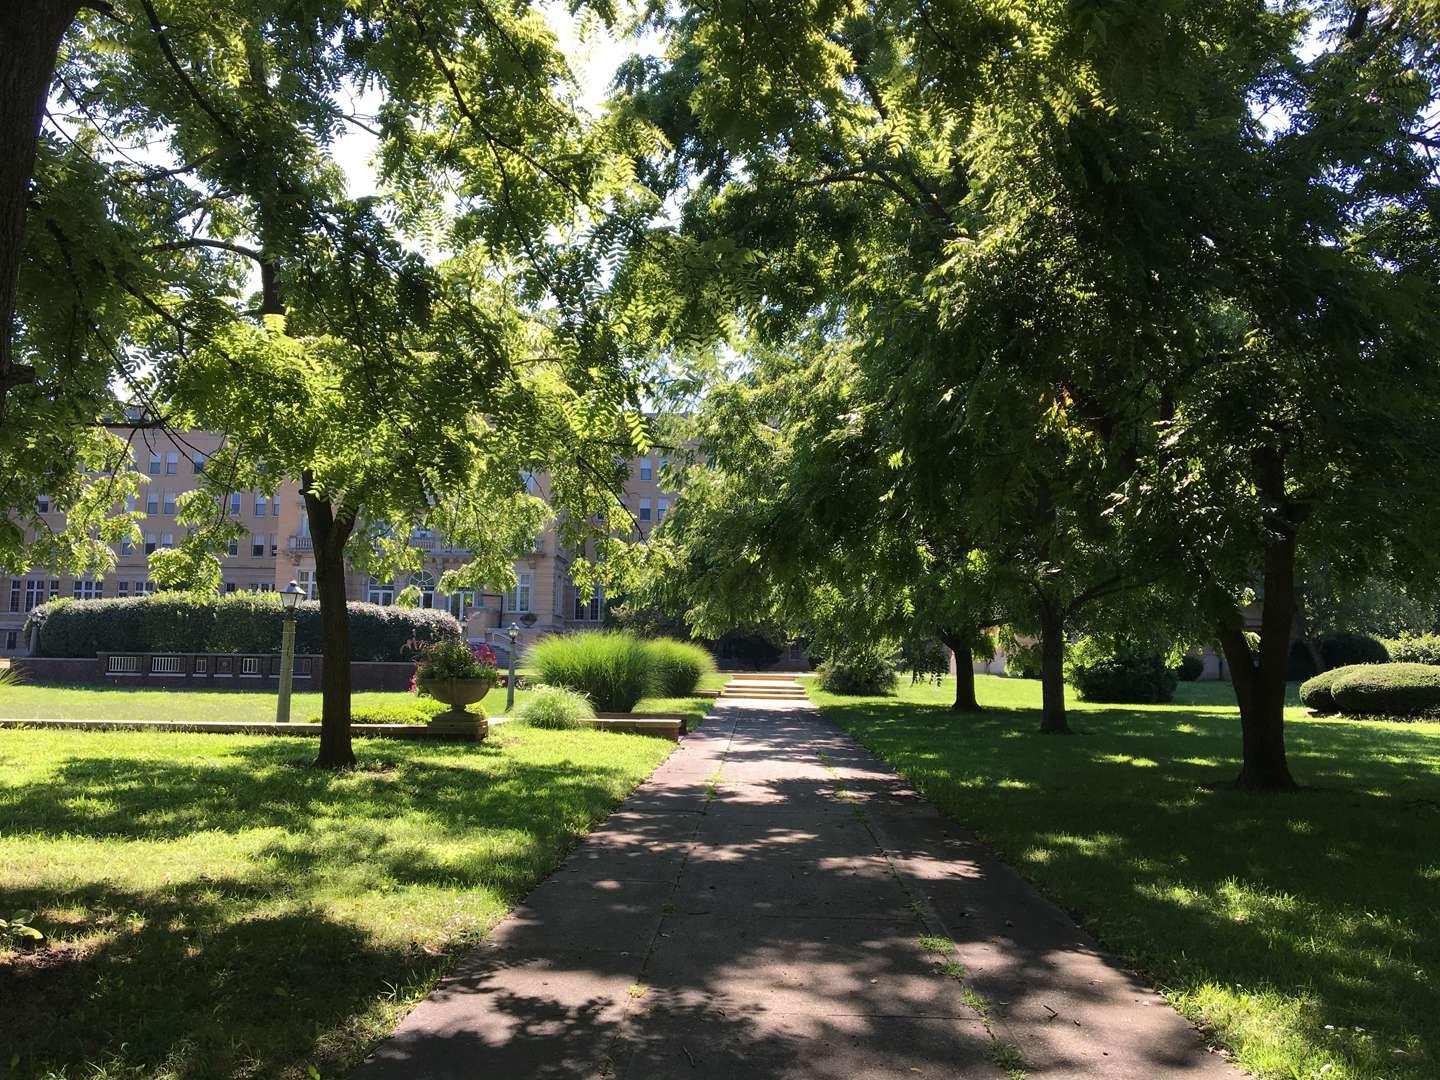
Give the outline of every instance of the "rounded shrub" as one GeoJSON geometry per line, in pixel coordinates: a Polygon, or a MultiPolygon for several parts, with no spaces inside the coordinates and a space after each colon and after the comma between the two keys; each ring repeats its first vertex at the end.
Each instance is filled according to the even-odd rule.
{"type": "Polygon", "coordinates": [[[1187,653],[1174,668],[1174,672],[1178,680],[1189,682],[1198,680],[1204,671],[1204,660],[1198,655],[1187,653]]]}
{"type": "Polygon", "coordinates": [[[679,697],[693,694],[702,678],[717,671],[714,659],[704,647],[670,638],[656,638],[647,643],[653,669],[656,692],[664,696],[679,697]]]}
{"type": "Polygon", "coordinates": [[[1302,704],[1315,712],[1328,715],[1336,712],[1337,708],[1332,692],[1332,685],[1337,677],[1350,671],[1350,666],[1333,669],[1310,678],[1303,682],[1299,689],[1299,694],[1302,704]]]}
{"type": "Polygon", "coordinates": [[[654,665],[647,643],[627,633],[601,630],[545,637],[531,647],[527,659],[545,685],[571,688],[584,694],[600,712],[628,712],[655,686],[654,665]]]}
{"type": "Polygon", "coordinates": [[[1396,639],[1385,642],[1391,661],[1406,663],[1415,663],[1440,666],[1440,634],[1407,634],[1396,639]]]}
{"type": "Polygon", "coordinates": [[[1319,643],[1320,652],[1327,669],[1356,665],[1385,664],[1391,659],[1385,645],[1377,638],[1369,635],[1346,632],[1333,632],[1321,636],[1319,643]]]}
{"type": "Polygon", "coordinates": [[[518,704],[514,713],[514,720],[532,727],[559,730],[575,729],[584,726],[585,721],[595,717],[595,711],[586,695],[562,686],[541,686],[532,691],[518,704]]]}
{"type": "Polygon", "coordinates": [[[1350,715],[1404,718],[1440,713],[1440,667],[1413,663],[1354,665],[1342,670],[1332,682],[1330,691],[1339,712],[1350,715]]]}
{"type": "Polygon", "coordinates": [[[1083,701],[1099,703],[1160,704],[1172,702],[1178,678],[1161,654],[1111,644],[1095,638],[1083,638],[1071,647],[1067,677],[1083,701]]]}
{"type": "Polygon", "coordinates": [[[880,647],[871,646],[845,649],[838,652],[819,666],[817,674],[820,687],[828,692],[847,695],[877,695],[894,693],[896,679],[895,667],[888,653],[880,647]]]}

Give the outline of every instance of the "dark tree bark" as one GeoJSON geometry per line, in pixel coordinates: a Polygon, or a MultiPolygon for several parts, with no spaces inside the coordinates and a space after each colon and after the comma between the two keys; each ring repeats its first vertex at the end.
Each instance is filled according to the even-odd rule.
{"type": "Polygon", "coordinates": [[[1064,696],[1064,614],[1059,605],[1047,599],[1041,599],[1039,609],[1041,640],[1042,717],[1040,729],[1042,733],[1070,734],[1072,730],[1068,726],[1064,696]]]}
{"type": "Polygon", "coordinates": [[[1232,609],[1219,628],[1221,646],[1232,669],[1232,681],[1241,715],[1242,733],[1242,768],[1235,785],[1240,789],[1256,791],[1291,791],[1297,787],[1288,767],[1284,730],[1284,711],[1288,658],[1296,604],[1296,510],[1286,501],[1282,457],[1271,450],[1256,453],[1260,490],[1275,510],[1270,514],[1263,549],[1263,598],[1259,649],[1253,654],[1245,637],[1241,612],[1232,609]]]}
{"type": "Polygon", "coordinates": [[[9,389],[34,381],[34,369],[14,362],[14,326],[23,239],[41,122],[55,67],[59,43],[83,5],[77,0],[13,0],[0,5],[0,419],[4,416],[9,389]]]}
{"type": "Polygon", "coordinates": [[[943,644],[953,652],[955,658],[956,678],[956,690],[952,710],[958,712],[977,712],[982,710],[976,698],[972,651],[965,636],[957,633],[947,632],[941,638],[943,644]]]}
{"type": "Polygon", "coordinates": [[[320,748],[315,762],[316,766],[335,769],[353,766],[355,762],[351,738],[351,657],[345,575],[344,547],[354,526],[354,516],[343,510],[337,513],[331,502],[318,496],[313,489],[313,478],[307,470],[302,477],[302,489],[313,540],[316,585],[321,611],[323,670],[320,748]]]}

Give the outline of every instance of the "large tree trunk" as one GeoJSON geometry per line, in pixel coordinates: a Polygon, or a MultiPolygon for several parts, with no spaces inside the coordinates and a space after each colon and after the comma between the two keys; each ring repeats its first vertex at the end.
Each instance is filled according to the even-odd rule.
{"type": "Polygon", "coordinates": [[[23,239],[40,126],[54,72],[59,43],[82,6],[77,0],[12,0],[0,4],[0,418],[4,418],[6,398],[10,388],[34,381],[33,368],[14,363],[14,325],[23,239]]]}
{"type": "Polygon", "coordinates": [[[1040,729],[1042,733],[1069,734],[1064,697],[1064,616],[1058,605],[1042,599],[1039,610],[1041,638],[1042,721],[1040,729]]]}
{"type": "Polygon", "coordinates": [[[1285,500],[1282,463],[1277,454],[1257,454],[1262,491],[1277,509],[1268,521],[1263,560],[1263,598],[1259,650],[1253,654],[1245,637],[1240,611],[1231,613],[1220,628],[1220,643],[1232,670],[1232,681],[1242,718],[1242,768],[1235,785],[1240,789],[1256,791],[1290,791],[1297,787],[1288,767],[1284,733],[1284,712],[1289,649],[1295,617],[1296,583],[1296,530],[1292,512],[1285,500]]]}
{"type": "Polygon", "coordinates": [[[942,642],[953,652],[956,672],[956,684],[955,697],[952,710],[958,712],[977,712],[982,710],[976,698],[973,654],[966,637],[960,634],[948,633],[942,636],[942,642]]]}
{"type": "Polygon", "coordinates": [[[355,764],[351,738],[351,656],[345,576],[344,548],[353,527],[353,517],[335,511],[331,503],[313,492],[312,478],[307,470],[303,475],[302,485],[313,541],[316,587],[321,610],[323,670],[320,748],[315,763],[318,767],[345,768],[355,764]]]}

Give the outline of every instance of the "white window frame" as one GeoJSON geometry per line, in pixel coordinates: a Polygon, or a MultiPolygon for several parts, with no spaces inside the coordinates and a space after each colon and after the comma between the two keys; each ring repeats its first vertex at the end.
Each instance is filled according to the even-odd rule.
{"type": "Polygon", "coordinates": [[[516,576],[516,586],[505,594],[505,608],[507,612],[523,613],[530,613],[533,595],[534,575],[533,571],[519,571],[516,576]]]}

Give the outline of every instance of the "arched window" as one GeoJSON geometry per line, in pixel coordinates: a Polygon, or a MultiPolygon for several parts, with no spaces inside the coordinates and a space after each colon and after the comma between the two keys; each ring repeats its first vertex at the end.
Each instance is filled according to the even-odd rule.
{"type": "Polygon", "coordinates": [[[428,609],[435,607],[436,591],[435,577],[428,572],[422,571],[413,575],[410,580],[411,585],[419,589],[421,594],[419,602],[419,607],[428,609]]]}

